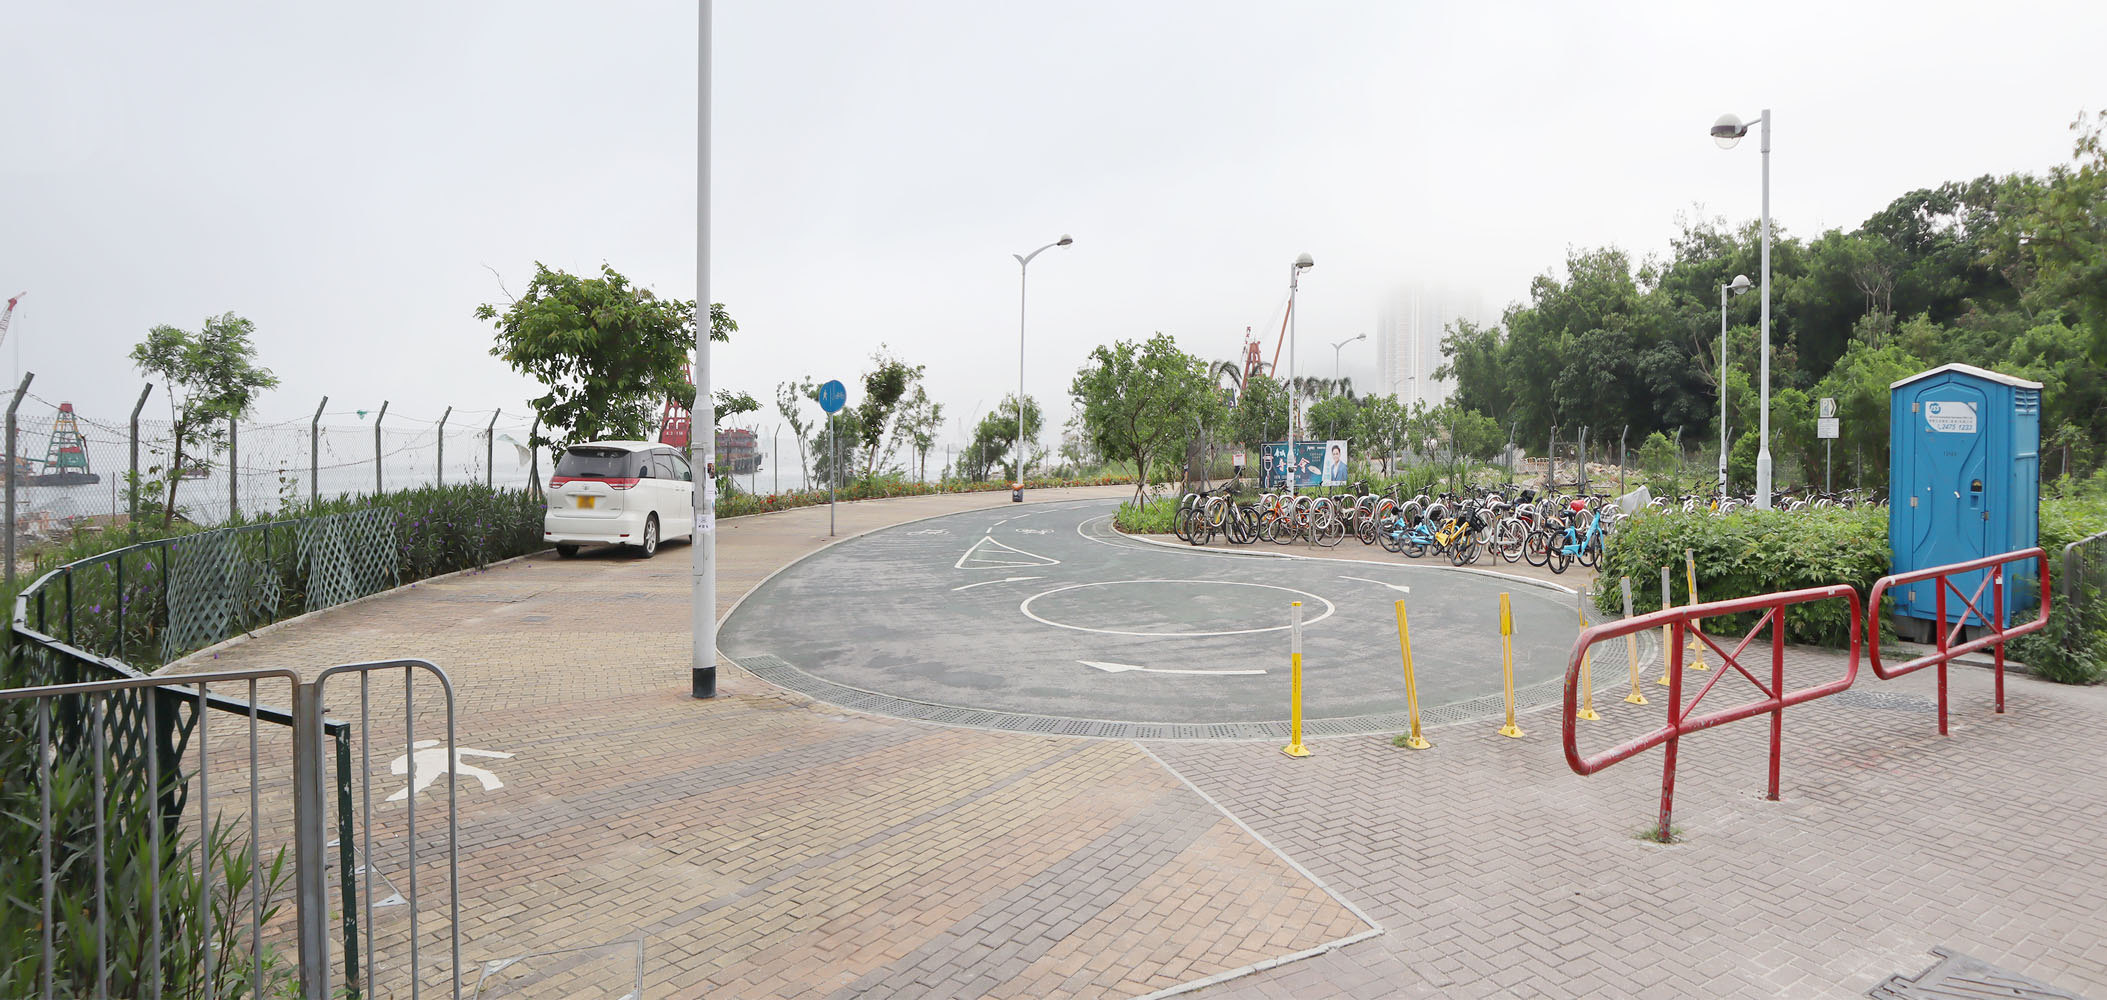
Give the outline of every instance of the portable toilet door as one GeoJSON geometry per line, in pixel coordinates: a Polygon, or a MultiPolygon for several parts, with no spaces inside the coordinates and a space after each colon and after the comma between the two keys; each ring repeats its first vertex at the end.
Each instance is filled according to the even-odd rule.
{"type": "MultiPolygon", "coordinates": [[[[1898,573],[1957,563],[2034,546],[2038,525],[2038,421],[2040,384],[1965,365],[1949,364],[1891,385],[1891,457],[1890,530],[1893,570],[1898,573]]],[[[1904,629],[1928,637],[1930,622],[1938,617],[1938,588],[1929,581],[1905,587],[1896,596],[1896,613],[1904,629]]],[[[1947,594],[1947,622],[1961,623],[1967,607],[1962,598],[1974,596],[1985,574],[1980,571],[1951,578],[1960,595],[1947,594]]],[[[2026,592],[2007,586],[2008,614],[2026,592]]],[[[1977,603],[1987,613],[1992,596],[1985,590],[1977,603]]],[[[1983,618],[1967,614],[1970,624],[1983,624],[1983,618]]]]}

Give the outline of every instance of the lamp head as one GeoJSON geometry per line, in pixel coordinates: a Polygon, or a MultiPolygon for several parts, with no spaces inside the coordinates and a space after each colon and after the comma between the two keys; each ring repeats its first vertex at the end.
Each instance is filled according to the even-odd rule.
{"type": "Polygon", "coordinates": [[[1357,335],[1353,340],[1357,341],[1361,340],[1365,340],[1367,338],[1367,334],[1364,332],[1357,335]]]}
{"type": "Polygon", "coordinates": [[[1065,246],[1069,245],[1073,242],[1071,237],[1067,234],[1062,234],[1055,245],[1058,246],[1065,246]]]}
{"type": "Polygon", "coordinates": [[[1749,127],[1736,115],[1728,113],[1716,120],[1710,130],[1710,134],[1721,149],[1732,149],[1747,133],[1749,127]]]}
{"type": "Polygon", "coordinates": [[[1751,284],[1750,279],[1745,275],[1736,275],[1728,287],[1732,294],[1737,296],[1750,290],[1751,284]]]}
{"type": "Polygon", "coordinates": [[[1294,262],[1294,267],[1298,270],[1307,269],[1313,267],[1314,261],[1311,255],[1305,252],[1299,255],[1294,262]]]}

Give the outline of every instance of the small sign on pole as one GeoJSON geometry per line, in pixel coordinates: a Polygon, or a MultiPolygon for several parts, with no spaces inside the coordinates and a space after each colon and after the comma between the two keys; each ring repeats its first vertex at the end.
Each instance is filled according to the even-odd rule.
{"type": "Polygon", "coordinates": [[[831,380],[820,386],[818,400],[824,412],[828,414],[830,457],[828,468],[830,538],[835,534],[835,481],[838,477],[839,450],[838,445],[838,430],[831,417],[846,405],[846,387],[838,380],[831,380]]]}

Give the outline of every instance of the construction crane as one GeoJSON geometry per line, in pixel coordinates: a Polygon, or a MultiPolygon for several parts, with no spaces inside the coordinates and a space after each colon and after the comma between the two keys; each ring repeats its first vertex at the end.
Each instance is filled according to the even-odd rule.
{"type": "Polygon", "coordinates": [[[5,311],[0,311],[0,344],[3,344],[12,314],[21,297],[27,296],[25,291],[13,297],[8,299],[5,311]]]}

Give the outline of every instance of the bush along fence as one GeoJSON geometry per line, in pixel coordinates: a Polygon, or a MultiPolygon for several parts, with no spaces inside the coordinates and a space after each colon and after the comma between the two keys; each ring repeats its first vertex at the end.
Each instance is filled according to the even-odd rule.
{"type": "MultiPolygon", "coordinates": [[[[1891,565],[1887,510],[1875,506],[1794,513],[1748,510],[1720,516],[1692,517],[1643,515],[1625,520],[1607,546],[1601,571],[1605,579],[1632,578],[1637,612],[1660,611],[1658,588],[1644,584],[1657,579],[1660,567],[1671,566],[1671,602],[1680,605],[1691,601],[1683,566],[1685,549],[1694,553],[1699,592],[1708,603],[1842,583],[1866,594],[1891,565]]],[[[2064,683],[2094,683],[2107,679],[2107,602],[2101,596],[2107,575],[2107,532],[2085,535],[2107,525],[2107,507],[2098,496],[2046,497],[2041,501],[2040,543],[2049,553],[2059,592],[2046,629],[2012,639],[2010,653],[2038,677],[2064,683]]],[[[1833,602],[1797,608],[1786,620],[1790,642],[1837,646],[1847,643],[1851,623],[1840,607],[1833,602]]],[[[1621,615],[1621,594],[1606,586],[1596,597],[1599,611],[1621,615]]],[[[1719,629],[1746,628],[1755,622],[1754,613],[1720,622],[1719,629]]]]}
{"type": "MultiPolygon", "coordinates": [[[[209,992],[232,996],[236,984],[281,982],[292,974],[258,937],[283,895],[284,858],[259,855],[253,815],[246,832],[213,816],[185,817],[204,768],[204,712],[221,712],[258,726],[299,729],[293,711],[260,703],[253,681],[242,698],[145,673],[190,652],[271,622],[375,594],[405,583],[541,549],[541,498],[526,491],[454,485],[322,505],[303,517],[236,525],[138,542],[70,561],[44,573],[16,594],[0,690],[97,682],[111,688],[90,696],[0,701],[0,806],[12,819],[0,826],[0,933],[17,942],[46,942],[0,959],[0,995],[90,995],[106,982],[116,995],[135,995],[154,982],[173,996],[209,992]],[[245,949],[254,962],[229,960],[245,949]]],[[[317,716],[317,728],[334,750],[334,774],[338,843],[353,844],[352,728],[317,716]]],[[[339,850],[345,979],[359,982],[358,877],[352,850],[339,850]]]]}
{"type": "MultiPolygon", "coordinates": [[[[1011,488],[1008,482],[980,481],[915,482],[894,477],[851,480],[835,491],[834,499],[843,501],[975,492],[1006,491],[1011,488]]],[[[716,511],[719,518],[769,512],[826,504],[829,500],[828,490],[821,488],[814,490],[785,491],[778,493],[733,493],[720,489],[716,511]]],[[[1098,476],[1085,478],[1030,478],[1025,483],[1025,489],[1049,489],[1132,484],[1133,476],[1098,476]]]]}

